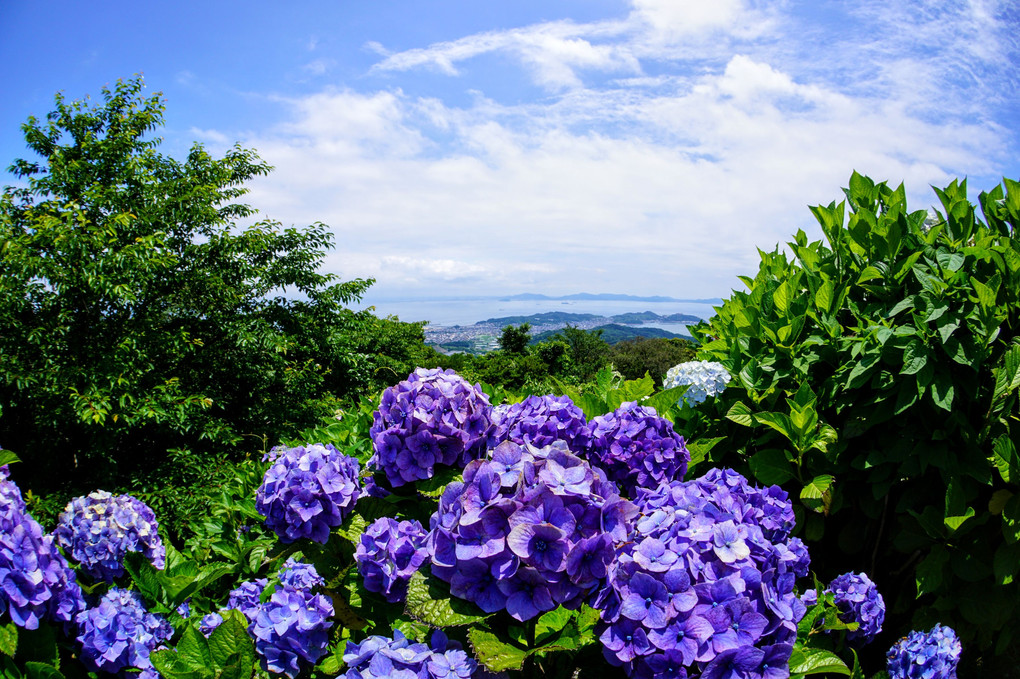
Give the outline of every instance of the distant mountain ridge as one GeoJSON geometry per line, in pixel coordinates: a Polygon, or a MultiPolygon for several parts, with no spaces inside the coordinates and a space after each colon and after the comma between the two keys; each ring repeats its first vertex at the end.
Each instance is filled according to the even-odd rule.
{"type": "Polygon", "coordinates": [[[709,304],[722,304],[722,298],[688,299],[682,299],[664,296],[638,296],[625,294],[603,293],[596,294],[588,293],[578,293],[560,296],[552,296],[536,293],[523,293],[506,297],[499,297],[499,301],[621,301],[661,303],[666,302],[675,302],[709,304]]]}

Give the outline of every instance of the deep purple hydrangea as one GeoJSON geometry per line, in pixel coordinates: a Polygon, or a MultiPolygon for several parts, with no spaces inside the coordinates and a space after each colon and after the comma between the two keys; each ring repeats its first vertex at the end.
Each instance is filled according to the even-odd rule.
{"type": "Polygon", "coordinates": [[[962,652],[962,646],[953,628],[936,624],[933,629],[928,632],[913,631],[906,637],[901,638],[887,653],[887,669],[890,679],[955,679],[957,666],[962,652]]]}
{"type": "Polygon", "coordinates": [[[675,431],[671,423],[657,414],[654,408],[639,405],[635,402],[627,402],[615,411],[593,418],[590,424],[592,436],[592,460],[605,470],[610,480],[615,481],[627,497],[633,497],[639,488],[654,489],[660,484],[682,479],[686,473],[690,457],[683,438],[675,431]]]}
{"type": "Polygon", "coordinates": [[[41,526],[28,512],[17,485],[9,479],[8,467],[0,465],[0,616],[7,612],[15,624],[30,630],[37,629],[42,619],[60,623],[70,623],[85,606],[81,589],[72,570],[56,546],[53,536],[44,534],[41,526]]]}
{"type": "Polygon", "coordinates": [[[343,454],[330,444],[313,444],[280,450],[256,493],[256,510],[266,518],[266,524],[286,544],[303,537],[324,544],[327,540],[332,528],[339,526],[354,506],[361,494],[359,481],[360,465],[357,459],[343,454]]]}
{"type": "Polygon", "coordinates": [[[264,669],[277,674],[283,674],[294,679],[303,667],[312,666],[326,651],[334,610],[329,598],[321,594],[314,594],[311,588],[325,584],[312,565],[297,562],[292,557],[278,575],[279,583],[266,602],[259,601],[268,585],[268,579],[245,583],[230,593],[228,608],[239,609],[249,622],[248,632],[255,640],[255,648],[261,659],[264,669]]]}
{"type": "Polygon", "coordinates": [[[170,639],[174,631],[165,619],[149,612],[136,592],[113,587],[103,596],[98,605],[79,613],[76,618],[80,632],[77,638],[82,647],[81,657],[91,670],[115,673],[130,667],[142,670],[153,669],[149,655],[158,645],[170,639]]]}
{"type": "Polygon", "coordinates": [[[834,595],[834,602],[840,611],[839,619],[845,623],[858,622],[859,629],[847,632],[847,640],[857,645],[869,644],[881,630],[886,610],[885,603],[874,582],[864,573],[855,574],[851,572],[839,576],[830,583],[827,590],[834,595]]]}
{"type": "Polygon", "coordinates": [[[412,574],[428,561],[429,557],[426,542],[427,533],[418,521],[398,521],[389,517],[382,517],[371,524],[361,536],[354,555],[366,589],[383,595],[386,600],[395,603],[403,600],[406,596],[408,582],[412,574]]]}
{"type": "Polygon", "coordinates": [[[630,677],[697,676],[710,678],[778,679],[787,675],[798,623],[807,610],[794,592],[795,579],[807,574],[809,559],[801,541],[790,536],[794,523],[793,508],[786,493],[775,486],[763,489],[750,486],[742,476],[730,470],[713,470],[695,481],[666,483],[653,490],[639,490],[634,501],[640,512],[629,539],[609,568],[609,583],[594,603],[602,618],[596,630],[603,645],[605,657],[614,665],[622,666],[630,677]]]}
{"type": "Polygon", "coordinates": [[[489,400],[479,386],[472,386],[452,370],[418,368],[407,379],[385,390],[370,429],[374,453],[368,465],[383,471],[393,487],[432,477],[438,464],[461,468],[471,460],[483,456],[486,451],[486,443],[493,430],[489,400]]]}
{"type": "Polygon", "coordinates": [[[381,636],[370,636],[358,644],[348,641],[343,658],[348,670],[341,676],[345,679],[467,679],[473,675],[478,667],[476,661],[467,655],[459,643],[450,640],[440,631],[434,632],[428,645],[424,643],[412,643],[398,630],[394,630],[392,639],[381,636]]]}
{"type": "Polygon", "coordinates": [[[105,491],[100,490],[72,500],[61,514],[54,534],[59,545],[93,578],[110,582],[124,574],[123,559],[128,552],[141,552],[158,569],[164,569],[166,551],[158,533],[158,523],[152,510],[143,502],[127,494],[115,496],[105,491]]]}
{"type": "Polygon", "coordinates": [[[616,486],[601,471],[569,452],[563,440],[542,449],[507,441],[494,448],[489,459],[473,461],[464,471],[464,481],[448,485],[430,522],[429,547],[433,574],[450,584],[453,595],[472,601],[488,613],[504,609],[513,617],[522,622],[561,605],[575,609],[603,586],[618,543],[628,539],[631,518],[636,511],[632,503],[619,497],[616,486]]]}
{"type": "Polygon", "coordinates": [[[223,618],[221,614],[215,612],[207,614],[201,618],[199,625],[199,629],[202,634],[207,637],[217,628],[223,623],[223,618]]]}
{"type": "Polygon", "coordinates": [[[494,408],[492,417],[495,429],[488,446],[493,447],[504,441],[509,440],[521,444],[528,443],[538,448],[543,448],[558,440],[564,441],[571,452],[580,455],[586,455],[591,438],[591,433],[584,414],[567,396],[530,396],[522,402],[503,407],[494,408]]]}

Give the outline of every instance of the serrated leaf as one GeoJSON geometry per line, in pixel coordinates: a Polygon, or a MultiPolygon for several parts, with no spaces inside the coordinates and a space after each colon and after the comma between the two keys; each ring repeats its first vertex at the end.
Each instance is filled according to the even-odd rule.
{"type": "Polygon", "coordinates": [[[690,385],[681,385],[679,386],[662,390],[648,397],[647,401],[642,401],[642,405],[647,405],[655,409],[657,413],[666,413],[671,407],[679,402],[684,394],[690,387],[690,385]]]}
{"type": "Polygon", "coordinates": [[[768,486],[775,485],[780,485],[794,477],[790,461],[782,451],[777,449],[767,449],[755,453],[749,460],[750,467],[756,479],[761,483],[768,486]]]}
{"type": "Polygon", "coordinates": [[[438,470],[432,478],[419,482],[414,488],[421,494],[430,498],[436,498],[440,497],[448,484],[462,479],[460,472],[456,467],[443,467],[438,470]]]}
{"type": "Polygon", "coordinates": [[[743,426],[754,426],[755,423],[751,409],[747,405],[740,401],[736,401],[728,410],[725,417],[734,422],[743,426]]]}
{"type": "Polygon", "coordinates": [[[791,441],[795,439],[795,433],[790,417],[782,413],[766,412],[754,414],[754,419],[757,423],[766,425],[775,430],[791,441]]]}
{"type": "Polygon", "coordinates": [[[501,672],[509,670],[520,670],[528,654],[525,650],[503,642],[494,634],[488,631],[472,627],[468,632],[468,639],[471,644],[475,657],[492,672],[501,672]]]}
{"type": "Polygon", "coordinates": [[[231,659],[236,652],[241,655],[236,662],[242,669],[253,667],[255,659],[254,650],[251,639],[247,632],[247,621],[238,610],[227,610],[222,613],[224,620],[210,635],[208,639],[208,647],[212,664],[217,667],[223,667],[232,662],[231,659]]]}
{"type": "Polygon", "coordinates": [[[407,614],[423,622],[437,627],[460,626],[479,622],[490,616],[474,605],[460,599],[454,598],[447,592],[442,591],[422,569],[414,573],[409,581],[405,609],[407,614]]]}
{"type": "Polygon", "coordinates": [[[24,663],[26,679],[64,679],[64,675],[52,665],[40,662],[29,661],[24,663]]]}
{"type": "Polygon", "coordinates": [[[551,611],[546,612],[537,620],[535,629],[536,641],[540,643],[543,639],[561,631],[571,620],[573,612],[561,606],[551,611]]]}
{"type": "Polygon", "coordinates": [[[187,626],[176,646],[179,662],[188,668],[194,670],[201,668],[210,668],[212,660],[209,643],[201,633],[193,627],[187,626]]]}
{"type": "Polygon", "coordinates": [[[851,670],[836,653],[822,649],[812,648],[800,648],[795,650],[790,660],[790,675],[798,674],[805,675],[827,673],[850,675],[851,670]]]}
{"type": "Polygon", "coordinates": [[[1020,474],[1018,474],[1018,466],[1020,466],[1020,458],[1012,441],[1007,435],[1002,435],[996,439],[993,445],[993,453],[992,460],[1003,480],[1007,483],[1012,483],[1020,480],[1020,474]]]}
{"type": "Polygon", "coordinates": [[[356,545],[360,543],[360,537],[371,523],[361,515],[356,507],[354,511],[347,516],[336,532],[342,537],[348,541],[356,545]]]}
{"type": "Polygon", "coordinates": [[[0,653],[13,658],[17,650],[18,640],[18,627],[12,622],[0,627],[0,653]]]}

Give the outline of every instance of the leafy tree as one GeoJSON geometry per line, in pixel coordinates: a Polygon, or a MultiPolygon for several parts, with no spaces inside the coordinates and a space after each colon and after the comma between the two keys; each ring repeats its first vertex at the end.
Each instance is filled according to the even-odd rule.
{"type": "Polygon", "coordinates": [[[656,388],[661,388],[664,375],[668,369],[681,363],[694,360],[696,349],[694,344],[686,340],[678,338],[637,338],[632,340],[625,340],[612,346],[610,357],[617,370],[628,380],[640,379],[646,372],[652,377],[656,388]]]}
{"type": "Polygon", "coordinates": [[[500,337],[498,341],[501,349],[507,353],[518,354],[525,354],[530,340],[530,334],[531,324],[525,322],[518,326],[508,325],[502,329],[500,337]]]}
{"type": "Polygon", "coordinates": [[[602,330],[597,330],[590,332],[567,324],[560,332],[569,349],[569,356],[575,373],[581,380],[586,381],[592,379],[597,372],[609,363],[610,347],[602,338],[602,330]]]}
{"type": "Polygon", "coordinates": [[[160,140],[148,134],[163,124],[164,105],[159,95],[143,96],[143,80],[136,78],[103,90],[102,102],[56,100],[56,108],[42,120],[31,117],[21,129],[37,160],[16,160],[9,169],[21,182],[4,188],[0,204],[0,368],[0,443],[20,453],[35,480],[68,478],[71,469],[84,485],[154,467],[169,448],[206,450],[250,448],[277,440],[282,432],[313,423],[332,406],[332,394],[350,394],[371,384],[375,330],[382,321],[345,308],[372,283],[365,280],[342,281],[317,271],[333,239],[323,224],[291,229],[269,220],[243,226],[257,211],[236,201],[248,191],[243,184],[272,170],[254,151],[236,146],[218,160],[196,143],[183,162],[156,153],[160,140]]]}

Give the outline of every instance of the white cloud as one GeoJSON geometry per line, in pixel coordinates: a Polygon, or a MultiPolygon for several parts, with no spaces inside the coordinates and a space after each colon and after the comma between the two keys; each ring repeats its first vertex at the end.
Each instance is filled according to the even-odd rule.
{"type": "MultiPolygon", "coordinates": [[[[918,52],[898,50],[895,40],[864,45],[869,73],[880,74],[870,88],[864,75],[849,77],[845,66],[824,61],[848,56],[850,47],[838,43],[808,66],[794,52],[775,47],[804,27],[770,11],[734,0],[714,5],[638,0],[632,14],[622,21],[587,24],[556,22],[470,36],[458,40],[383,56],[374,71],[393,75],[423,67],[458,76],[458,64],[493,50],[515,55],[537,85],[558,95],[504,104],[480,90],[469,104],[451,105],[438,93],[413,97],[398,89],[379,91],[330,90],[288,101],[293,116],[274,130],[247,139],[278,171],[255,184],[251,203],[287,223],[326,222],[337,232],[338,250],[327,264],[347,277],[376,277],[385,288],[472,293],[606,291],[700,297],[722,295],[757,266],[756,247],[770,249],[803,228],[819,236],[806,205],[836,200],[852,169],[895,183],[906,182],[914,207],[925,208],[934,199],[926,187],[960,175],[995,176],[1004,162],[1003,129],[986,117],[938,107],[923,87],[921,97],[906,72],[918,52]],[[593,73],[617,75],[616,80],[588,80],[593,73]]],[[[971,70],[999,68],[974,49],[968,58],[971,70]]],[[[983,20],[972,2],[974,31],[994,31],[983,20]]],[[[944,83],[946,102],[964,98],[959,88],[944,83]]],[[[891,15],[875,15],[871,20],[894,21],[891,15]]]]}

